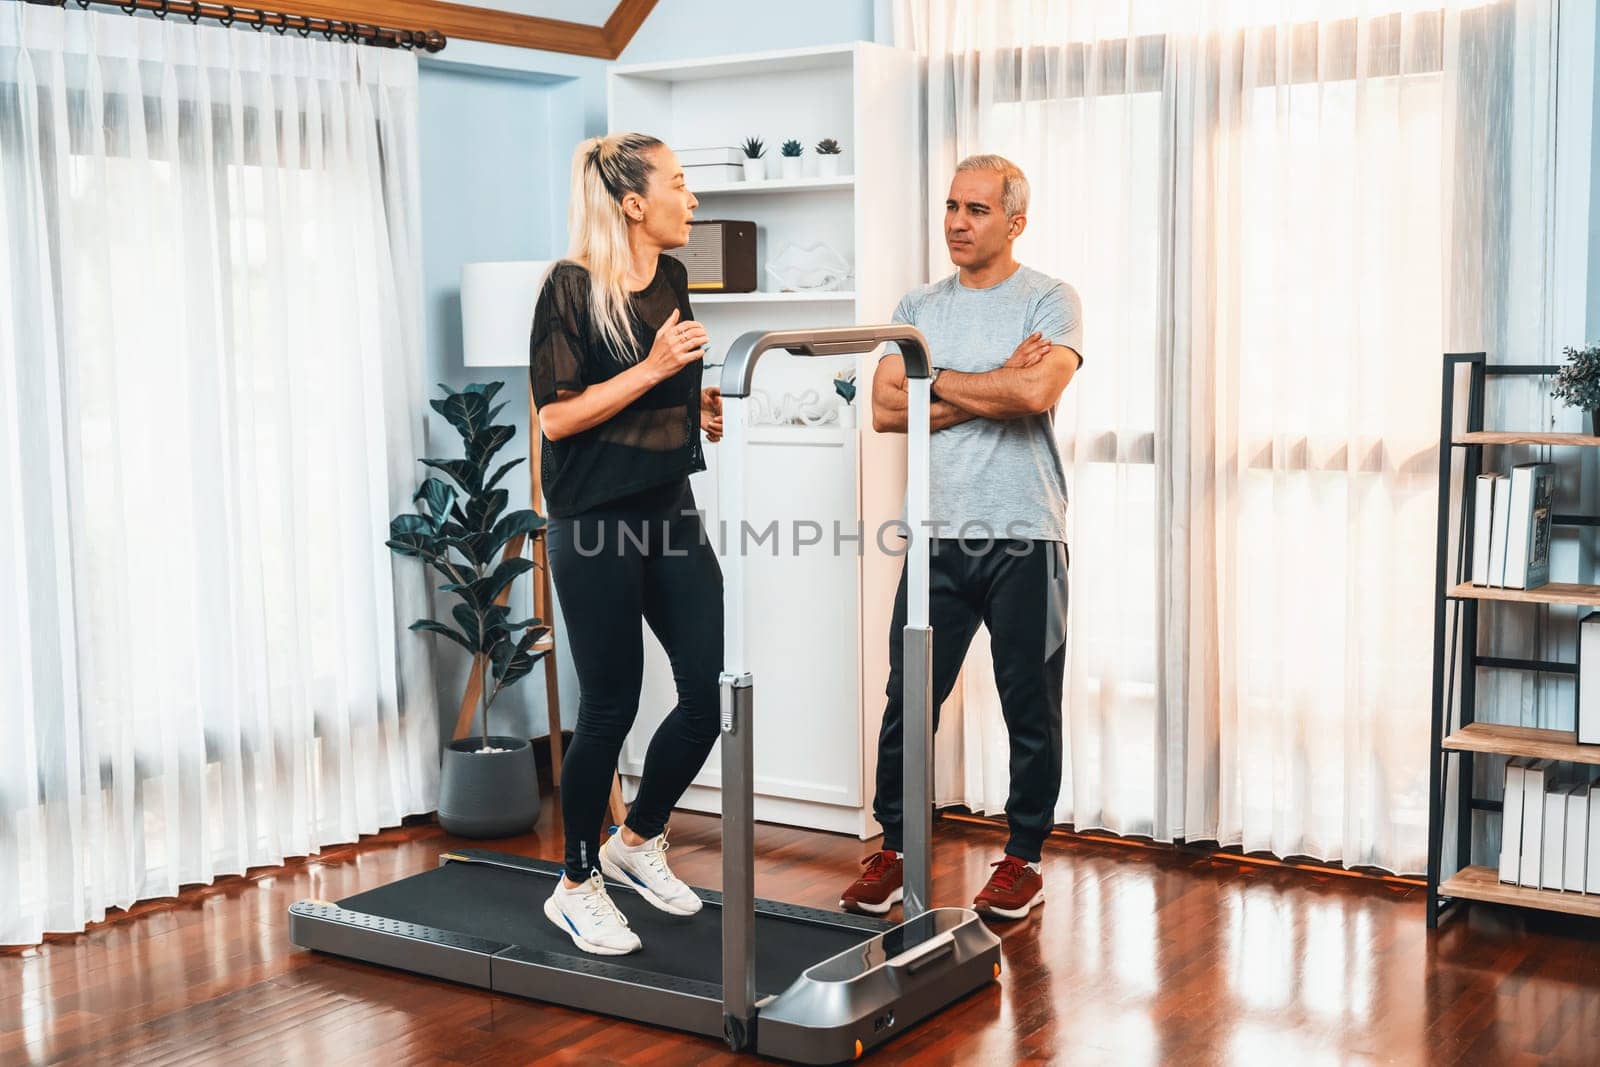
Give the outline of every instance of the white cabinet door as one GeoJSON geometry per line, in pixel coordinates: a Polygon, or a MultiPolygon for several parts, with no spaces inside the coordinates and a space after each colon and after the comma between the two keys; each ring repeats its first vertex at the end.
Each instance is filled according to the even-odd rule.
{"type": "MultiPolygon", "coordinates": [[[[861,806],[861,726],[859,702],[858,561],[856,542],[835,543],[835,530],[852,537],[857,530],[856,433],[836,428],[752,427],[747,460],[747,600],[749,656],[754,683],[756,786],[758,795],[846,807],[861,806]]],[[[650,736],[675,703],[675,690],[664,651],[646,626],[645,676],[639,714],[619,761],[623,775],[640,775],[650,736]]],[[[739,530],[722,530],[715,486],[718,446],[707,445],[708,471],[693,477],[694,491],[718,555],[737,550],[739,530]]],[[[716,789],[720,781],[720,754],[715,749],[694,783],[716,789]]]]}

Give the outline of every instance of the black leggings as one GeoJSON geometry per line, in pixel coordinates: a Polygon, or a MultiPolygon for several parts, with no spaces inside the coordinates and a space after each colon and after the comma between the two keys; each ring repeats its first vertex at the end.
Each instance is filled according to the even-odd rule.
{"type": "MultiPolygon", "coordinates": [[[[935,539],[929,559],[929,621],[933,631],[931,724],[938,729],[940,707],[951,693],[978,625],[984,624],[990,633],[994,675],[1009,740],[1010,791],[1005,806],[1010,832],[1005,854],[1036,863],[1052,826],[1062,778],[1062,703],[1066,644],[1068,555],[1065,543],[1044,541],[968,541],[935,539]]],[[[880,729],[874,814],[884,830],[883,848],[900,852],[903,846],[903,629],[907,616],[907,579],[903,568],[894,606],[890,632],[887,701],[880,729]]]]}
{"type": "Polygon", "coordinates": [[[633,495],[565,519],[551,518],[547,529],[549,562],[580,684],[579,715],[573,739],[566,752],[561,779],[566,875],[576,883],[598,867],[600,835],[620,750],[638,712],[643,672],[642,616],[668,653],[679,701],[657,729],[647,751],[639,790],[625,824],[642,837],[662,833],[671,811],[706,760],[718,735],[720,667],[723,649],[723,588],[720,568],[707,539],[687,480],[633,495]]]}

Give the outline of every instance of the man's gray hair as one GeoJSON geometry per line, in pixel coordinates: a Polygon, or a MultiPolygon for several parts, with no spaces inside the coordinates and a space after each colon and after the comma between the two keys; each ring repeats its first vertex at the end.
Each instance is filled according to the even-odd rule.
{"type": "Polygon", "coordinates": [[[957,172],[987,170],[1001,174],[1003,178],[1002,207],[1006,217],[1027,213],[1030,193],[1028,179],[1018,166],[1004,157],[996,154],[976,154],[963,159],[956,168],[957,172]]]}

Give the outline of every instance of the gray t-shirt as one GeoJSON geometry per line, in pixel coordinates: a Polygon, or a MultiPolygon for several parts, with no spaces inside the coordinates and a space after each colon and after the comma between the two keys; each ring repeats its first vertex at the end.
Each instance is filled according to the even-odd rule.
{"type": "MultiPolygon", "coordinates": [[[[1004,420],[975,418],[932,434],[930,510],[936,536],[1032,540],[1066,541],[1067,490],[1063,466],[1054,436],[1054,411],[1004,420]]],[[[1081,305],[1072,286],[1024,266],[1000,284],[984,289],[967,288],[955,274],[906,294],[895,310],[893,321],[916,326],[928,340],[934,366],[978,374],[1001,367],[1023,339],[1035,332],[1082,355],[1081,305]]]]}

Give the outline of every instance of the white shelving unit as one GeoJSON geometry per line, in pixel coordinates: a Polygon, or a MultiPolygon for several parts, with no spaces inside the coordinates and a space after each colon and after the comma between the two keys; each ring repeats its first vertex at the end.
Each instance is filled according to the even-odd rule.
{"type": "Polygon", "coordinates": [[[857,298],[856,291],[798,292],[709,293],[693,294],[690,301],[693,306],[724,304],[783,304],[854,303],[857,298]]]}
{"type": "Polygon", "coordinates": [[[743,181],[696,186],[693,190],[697,196],[724,194],[755,195],[775,193],[847,191],[854,188],[854,176],[834,178],[817,177],[792,179],[767,179],[753,182],[743,181]]]}
{"type": "MultiPolygon", "coordinates": [[[[796,139],[806,146],[803,177],[691,187],[701,202],[696,219],[743,219],[757,223],[758,293],[691,295],[718,358],[745,331],[888,322],[900,297],[924,279],[919,71],[912,53],[858,41],[845,45],[613,68],[608,84],[609,130],[649,132],[676,148],[738,145],[752,135],[765,140],[773,172],[780,143],[796,139]],[[822,240],[853,263],[855,284],[850,292],[775,293],[763,266],[789,243],[805,246],[822,240]],[[829,136],[844,147],[839,177],[819,177],[812,146],[829,136]]],[[[877,831],[870,815],[875,746],[887,672],[887,628],[900,561],[874,551],[870,532],[898,515],[903,491],[904,439],[835,427],[753,429],[748,460],[749,518],[758,528],[775,520],[786,538],[797,521],[821,523],[828,538],[823,548],[756,556],[750,561],[751,657],[756,688],[756,814],[759,819],[866,835],[877,831]],[[852,532],[860,522],[870,534],[865,554],[832,552],[831,525],[852,532]]],[[[856,365],[861,424],[875,356],[803,359],[779,353],[763,358],[754,385],[774,398],[811,389],[831,401],[835,373],[856,365]]],[[[626,791],[635,787],[649,737],[676,700],[667,659],[647,627],[645,680],[639,716],[620,759],[626,791]]],[[[689,809],[719,811],[718,758],[715,752],[682,803],[689,809]]],[[[708,446],[708,471],[692,479],[696,498],[717,544],[716,446],[708,446]]]]}

